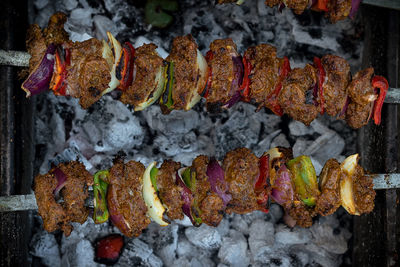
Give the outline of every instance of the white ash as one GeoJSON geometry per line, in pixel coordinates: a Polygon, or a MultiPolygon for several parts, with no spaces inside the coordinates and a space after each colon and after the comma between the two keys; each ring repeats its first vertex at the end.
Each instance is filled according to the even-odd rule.
{"type": "MultiPolygon", "coordinates": [[[[255,113],[256,107],[245,103],[239,103],[229,110],[218,114],[208,114],[203,102],[189,112],[175,111],[168,115],[162,115],[157,104],[141,112],[133,112],[132,107],[126,106],[115,100],[115,95],[105,97],[87,111],[80,108],[76,99],[55,96],[49,93],[37,97],[35,142],[38,156],[34,166],[42,173],[48,172],[52,164],[79,158],[91,172],[110,167],[116,154],[125,154],[126,160],[137,160],[146,165],[155,159],[159,164],[165,159],[172,159],[187,165],[198,155],[202,154],[222,159],[226,152],[239,147],[249,147],[258,157],[275,145],[291,146],[295,156],[305,154],[310,156],[318,174],[327,159],[333,157],[342,159],[355,151],[355,133],[343,122],[322,115],[308,127],[285,117],[281,118],[263,109],[255,113]]],[[[302,67],[316,56],[332,53],[349,60],[353,71],[360,67],[362,46],[358,21],[346,20],[332,26],[320,14],[309,12],[299,16],[286,9],[281,13],[265,6],[264,0],[248,1],[241,6],[229,5],[215,6],[209,1],[184,0],[179,3],[181,10],[175,14],[175,22],[166,29],[161,30],[145,24],[143,6],[134,6],[136,1],[110,0],[99,1],[85,0],[34,0],[37,13],[34,21],[43,27],[54,12],[61,11],[67,13],[69,19],[65,27],[74,41],[81,41],[93,37],[106,39],[106,32],[111,31],[121,42],[129,40],[137,47],[144,43],[154,42],[159,46],[158,51],[163,58],[167,57],[173,37],[191,33],[198,43],[200,49],[204,54],[214,39],[232,37],[241,53],[249,46],[267,42],[277,47],[279,56],[288,56],[293,67],[302,67]]],[[[283,221],[284,212],[280,206],[273,204],[268,214],[259,211],[244,215],[226,215],[217,229],[206,226],[194,228],[186,216],[184,220],[173,222],[169,227],[160,227],[152,223],[139,238],[127,239],[125,248],[117,265],[122,266],[272,266],[339,266],[343,260],[343,255],[348,249],[348,241],[351,237],[348,215],[341,208],[332,216],[318,218],[310,229],[288,228],[283,221]]],[[[118,229],[109,224],[95,225],[91,218],[83,225],[75,224],[70,237],[60,239],[60,234],[48,234],[39,227],[31,242],[31,253],[48,266],[103,266],[93,262],[93,246],[96,239],[111,233],[119,233],[118,229]]]]}

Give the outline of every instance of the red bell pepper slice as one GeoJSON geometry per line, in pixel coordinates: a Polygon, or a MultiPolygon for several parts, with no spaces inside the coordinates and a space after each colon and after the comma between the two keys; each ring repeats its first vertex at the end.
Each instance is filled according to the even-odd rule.
{"type": "Polygon", "coordinates": [[[314,66],[317,67],[318,71],[318,90],[320,109],[320,114],[322,115],[324,112],[324,102],[325,102],[324,98],[323,89],[323,85],[325,78],[326,74],[321,62],[320,58],[316,57],[314,57],[314,66]]]}
{"type": "Polygon", "coordinates": [[[263,155],[259,160],[259,167],[260,173],[257,181],[254,188],[255,192],[257,195],[257,204],[258,204],[263,207],[261,211],[268,213],[268,209],[265,207],[268,202],[269,198],[269,191],[267,190],[270,186],[268,181],[269,175],[269,156],[267,155],[263,155]]]}
{"type": "Polygon", "coordinates": [[[381,121],[381,112],[384,101],[385,98],[389,87],[388,82],[384,77],[380,76],[374,76],[372,80],[372,85],[376,90],[379,89],[379,95],[377,99],[375,100],[373,110],[373,116],[374,122],[376,125],[380,125],[381,121]]]}
{"type": "Polygon", "coordinates": [[[283,115],[283,111],[281,107],[278,102],[278,96],[282,88],[282,83],[283,81],[288,75],[291,70],[290,63],[289,59],[288,59],[285,55],[283,64],[280,69],[278,81],[273,92],[267,97],[267,103],[269,104],[270,108],[276,115],[281,116],[283,115]]]}
{"type": "Polygon", "coordinates": [[[212,60],[214,55],[212,51],[210,50],[206,53],[206,57],[205,57],[208,64],[208,75],[206,85],[201,95],[205,98],[207,98],[209,93],[209,90],[211,86],[212,78],[212,69],[209,63],[210,60],[212,60]]]}
{"type": "Polygon", "coordinates": [[[65,96],[66,94],[66,85],[65,80],[67,75],[67,71],[66,69],[70,64],[70,50],[61,46],[58,46],[56,50],[55,57],[55,70],[53,79],[51,84],[51,88],[53,91],[55,95],[61,96],[65,96]]]}
{"type": "Polygon", "coordinates": [[[119,63],[117,67],[117,72],[120,72],[118,76],[120,76],[120,84],[118,88],[123,91],[124,91],[132,84],[133,80],[134,63],[135,57],[135,49],[130,42],[125,42],[123,46],[122,55],[119,63]]]}
{"type": "Polygon", "coordinates": [[[251,63],[249,60],[247,60],[245,56],[244,56],[242,60],[243,61],[244,69],[244,75],[242,84],[240,88],[240,91],[242,96],[242,100],[246,102],[249,102],[250,100],[250,78],[249,76],[251,73],[252,68],[251,63]]]}
{"type": "Polygon", "coordinates": [[[328,4],[329,0],[317,0],[315,4],[313,5],[312,5],[311,9],[315,11],[325,11],[325,12],[329,11],[328,6],[328,4]]]}

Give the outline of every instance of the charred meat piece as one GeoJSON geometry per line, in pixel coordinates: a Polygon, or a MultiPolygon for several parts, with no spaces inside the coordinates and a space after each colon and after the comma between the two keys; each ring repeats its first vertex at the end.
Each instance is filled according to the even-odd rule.
{"type": "Polygon", "coordinates": [[[373,183],[372,178],[365,175],[364,170],[361,166],[357,165],[355,171],[353,175],[353,186],[354,200],[356,209],[360,214],[367,213],[371,212],[374,208],[374,201],[376,193],[373,188],[373,183]]]}
{"type": "Polygon", "coordinates": [[[167,215],[171,220],[182,219],[184,218],[182,211],[183,202],[180,195],[180,187],[176,185],[175,181],[175,177],[176,173],[180,168],[181,164],[177,162],[166,160],[168,161],[164,161],[159,170],[157,176],[157,187],[161,201],[167,208],[167,215]]]}
{"type": "Polygon", "coordinates": [[[68,163],[59,165],[51,170],[48,174],[36,176],[34,188],[36,199],[40,214],[43,220],[45,230],[51,232],[60,229],[64,232],[65,236],[69,236],[73,228],[70,222],[75,222],[84,223],[88,216],[89,212],[85,205],[85,201],[88,196],[87,185],[91,183],[92,177],[81,162],[72,161],[68,163]],[[57,203],[55,194],[60,194],[63,199],[63,203],[57,203]]]}
{"type": "Polygon", "coordinates": [[[273,7],[282,3],[284,2],[281,0],[266,0],[265,3],[267,5],[270,7],[273,7]]]}
{"type": "Polygon", "coordinates": [[[235,212],[241,214],[247,213],[252,211],[258,209],[257,197],[254,191],[254,185],[259,176],[258,158],[247,148],[240,148],[235,150],[228,152],[225,157],[223,164],[223,168],[225,172],[225,179],[229,186],[228,192],[232,195],[232,200],[228,203],[226,211],[229,213],[235,212]]]}
{"type": "Polygon", "coordinates": [[[136,49],[135,56],[135,71],[136,75],[131,86],[125,91],[123,93],[121,97],[121,101],[125,104],[129,104],[135,106],[135,107],[151,98],[153,94],[157,87],[158,80],[155,78],[163,66],[163,60],[156,51],[157,46],[154,44],[145,44],[140,47],[136,49]]]}
{"type": "Polygon", "coordinates": [[[346,88],[351,80],[350,67],[346,60],[338,56],[332,55],[326,55],[321,58],[321,63],[325,71],[325,81],[323,84],[324,108],[327,113],[331,116],[337,116],[341,111],[346,102],[347,98],[346,88]]]}
{"type": "Polygon", "coordinates": [[[235,75],[234,70],[234,65],[232,57],[237,55],[236,49],[237,48],[232,39],[228,38],[229,39],[222,39],[214,40],[210,45],[210,51],[212,55],[211,59],[208,59],[208,64],[211,69],[212,75],[211,88],[208,89],[207,104],[207,108],[210,110],[218,110],[218,107],[228,102],[235,94],[237,90],[231,85],[235,75]]]}
{"type": "Polygon", "coordinates": [[[354,76],[352,80],[347,89],[352,101],[364,106],[374,101],[377,97],[371,83],[371,80],[374,73],[374,68],[367,68],[367,69],[357,72],[354,76]]]}
{"type": "Polygon", "coordinates": [[[316,73],[315,68],[308,64],[303,69],[297,68],[293,69],[286,78],[283,82],[283,87],[279,95],[279,103],[282,108],[284,112],[294,119],[302,122],[306,125],[308,125],[317,117],[318,113],[318,108],[313,104],[312,93],[312,89],[316,82],[316,73]]]}
{"type": "Polygon", "coordinates": [[[139,236],[144,228],[145,229],[150,222],[150,219],[146,216],[147,208],[142,196],[142,177],[145,169],[142,164],[134,161],[130,161],[124,164],[122,159],[118,159],[110,170],[110,183],[107,196],[108,207],[109,209],[111,221],[117,226],[122,233],[128,237],[139,236]]]}
{"type": "Polygon", "coordinates": [[[212,192],[208,178],[207,173],[207,169],[209,162],[208,157],[202,155],[195,158],[192,163],[192,167],[196,173],[196,187],[193,193],[194,199],[198,204],[201,212],[200,217],[203,223],[212,226],[218,226],[223,217],[224,209],[225,209],[223,201],[215,192],[212,192]]]}
{"type": "Polygon", "coordinates": [[[330,0],[329,3],[329,9],[328,13],[331,23],[335,23],[348,17],[352,8],[352,0],[330,0]]]}
{"type": "Polygon", "coordinates": [[[103,42],[93,38],[82,42],[77,42],[67,45],[69,46],[71,63],[67,68],[67,74],[66,81],[67,85],[66,90],[66,95],[78,98],[81,106],[86,109],[96,102],[101,97],[101,93],[108,88],[108,85],[111,79],[110,71],[110,67],[107,62],[102,56],[103,46],[103,42]]]}
{"type": "Polygon", "coordinates": [[[348,125],[354,129],[358,129],[362,127],[367,124],[368,124],[369,118],[372,111],[373,106],[373,102],[370,103],[366,105],[361,105],[354,102],[350,102],[346,111],[346,121],[348,125]]]}
{"type": "Polygon", "coordinates": [[[68,41],[69,37],[67,32],[64,29],[64,23],[66,22],[67,18],[65,14],[60,12],[57,12],[50,17],[47,28],[42,31],[37,24],[31,24],[27,32],[26,45],[28,52],[31,56],[29,64],[29,72],[31,72],[37,64],[39,64],[45,52],[48,45],[52,43],[57,45],[68,41]]]}
{"type": "Polygon", "coordinates": [[[315,211],[321,215],[326,216],[332,214],[339,208],[341,204],[340,189],[340,185],[341,171],[339,162],[335,159],[329,159],[324,166],[321,173],[320,178],[320,186],[321,194],[317,200],[315,208],[315,211]]]}
{"type": "Polygon", "coordinates": [[[256,46],[248,48],[245,52],[244,57],[251,63],[252,69],[250,79],[250,99],[255,102],[261,105],[266,105],[266,100],[269,95],[273,92],[278,82],[279,76],[279,70],[283,63],[283,59],[276,58],[276,48],[270,45],[266,44],[261,44],[256,46]]]}

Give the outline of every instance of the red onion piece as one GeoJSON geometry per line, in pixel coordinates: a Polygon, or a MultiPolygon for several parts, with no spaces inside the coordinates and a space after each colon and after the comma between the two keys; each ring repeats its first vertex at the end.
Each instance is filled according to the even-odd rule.
{"type": "Polygon", "coordinates": [[[318,82],[316,82],[313,88],[313,100],[314,106],[318,106],[319,105],[318,98],[318,82]]]}
{"type": "Polygon", "coordinates": [[[110,219],[115,226],[125,235],[129,236],[130,231],[131,227],[125,219],[123,215],[120,213],[118,208],[119,204],[117,196],[118,192],[113,184],[110,184],[108,188],[107,197],[107,204],[110,216],[110,219]]]}
{"type": "Polygon", "coordinates": [[[59,168],[55,168],[52,173],[54,174],[58,182],[57,186],[56,187],[53,192],[54,196],[55,194],[56,198],[58,198],[60,190],[64,187],[67,181],[67,177],[65,173],[60,169],[59,168]]]}
{"type": "Polygon", "coordinates": [[[273,198],[275,202],[283,206],[284,206],[285,203],[290,203],[293,201],[294,193],[293,185],[291,179],[290,174],[288,170],[285,165],[282,165],[278,171],[276,178],[273,185],[271,185],[272,187],[271,197],[273,198]]]}
{"type": "Polygon", "coordinates": [[[317,4],[317,0],[309,0],[308,7],[306,8],[310,9],[316,2],[317,4]]]}
{"type": "Polygon", "coordinates": [[[26,80],[23,83],[21,87],[26,93],[27,97],[38,94],[44,91],[49,89],[49,85],[54,71],[54,65],[55,61],[54,56],[56,48],[55,44],[50,44],[47,49],[41,61],[30,74],[26,80]]]}
{"type": "Polygon", "coordinates": [[[362,0],[352,0],[351,5],[351,9],[349,15],[349,17],[353,19],[359,8],[360,4],[362,0]]]}
{"type": "Polygon", "coordinates": [[[224,171],[215,158],[211,158],[207,168],[206,174],[207,174],[210,185],[212,191],[218,194],[218,196],[222,199],[225,206],[226,206],[228,202],[232,199],[231,195],[227,193],[228,189],[228,185],[224,178],[224,171]]]}
{"type": "Polygon", "coordinates": [[[231,86],[231,91],[234,91],[235,93],[229,101],[224,105],[223,104],[223,108],[229,108],[231,107],[238,102],[241,98],[240,91],[239,91],[243,81],[244,69],[242,58],[240,55],[238,55],[235,51],[233,52],[232,53],[232,57],[234,76],[231,86]]]}
{"type": "Polygon", "coordinates": [[[279,4],[278,9],[279,12],[283,12],[282,11],[286,6],[283,2],[279,4]]]}
{"type": "Polygon", "coordinates": [[[178,170],[176,174],[176,183],[183,189],[181,192],[181,198],[184,202],[183,207],[182,205],[182,210],[185,215],[188,216],[194,226],[195,224],[193,217],[191,213],[191,203],[193,198],[191,190],[187,187],[183,180],[181,175],[185,169],[186,168],[182,168],[178,170]]]}
{"type": "Polygon", "coordinates": [[[347,96],[346,101],[339,115],[339,117],[343,116],[346,112],[349,104],[350,104],[350,100],[351,100],[349,96],[347,96]]]}

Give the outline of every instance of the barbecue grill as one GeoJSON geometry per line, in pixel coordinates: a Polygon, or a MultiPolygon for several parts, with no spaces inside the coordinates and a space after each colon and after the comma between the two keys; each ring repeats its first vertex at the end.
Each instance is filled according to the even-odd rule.
{"type": "MultiPolygon", "coordinates": [[[[400,196],[400,179],[397,173],[400,162],[398,150],[399,114],[397,105],[400,101],[400,21],[400,7],[397,1],[363,1],[374,6],[363,4],[360,11],[365,27],[364,49],[362,67],[374,66],[376,72],[387,77],[391,88],[382,112],[382,122],[380,126],[376,126],[371,123],[357,132],[357,150],[361,156],[361,165],[370,172],[382,175],[375,177],[375,187],[383,190],[377,190],[374,212],[360,217],[354,215],[353,224],[353,237],[350,249],[353,266],[395,266],[399,264],[400,238],[400,209],[397,204],[400,196]]],[[[33,144],[35,98],[26,99],[25,94],[20,88],[18,77],[19,68],[14,66],[25,66],[28,59],[25,53],[14,53],[9,51],[24,51],[26,30],[28,25],[28,16],[32,15],[33,4],[18,0],[10,1],[6,0],[0,4],[2,37],[0,50],[0,99],[1,115],[0,198],[19,195],[30,195],[32,180],[39,167],[34,165],[34,159],[37,155],[33,144]]],[[[32,212],[24,210],[35,206],[18,206],[11,200],[9,207],[12,211],[3,212],[0,204],[0,266],[27,266],[31,264],[28,245],[31,238],[33,225],[32,212]]],[[[32,204],[28,196],[25,205],[32,204]]]]}

